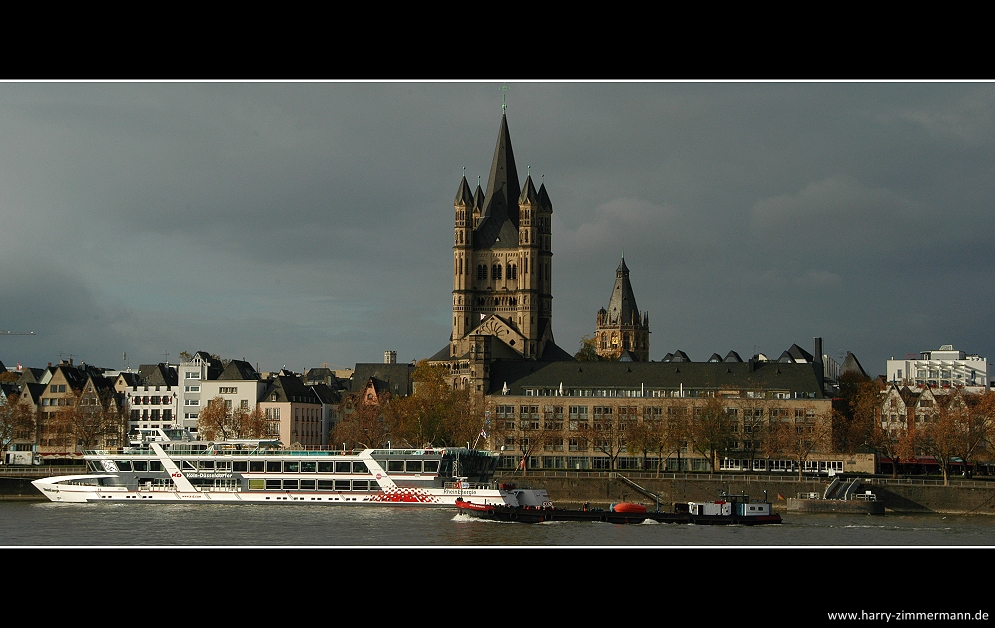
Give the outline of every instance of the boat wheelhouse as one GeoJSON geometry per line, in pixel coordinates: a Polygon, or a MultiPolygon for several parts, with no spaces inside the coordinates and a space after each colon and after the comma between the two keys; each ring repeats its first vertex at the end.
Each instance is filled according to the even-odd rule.
{"type": "Polygon", "coordinates": [[[154,437],[141,439],[142,444],[117,450],[84,451],[89,473],[85,475],[56,476],[32,482],[48,499],[58,502],[93,502],[122,501],[167,502],[188,501],[211,502],[369,504],[407,504],[431,506],[454,506],[457,498],[470,498],[487,504],[538,505],[549,499],[544,491],[504,491],[492,481],[498,458],[490,452],[461,448],[368,449],[360,451],[343,451],[283,449],[279,440],[230,440],[221,442],[193,441],[182,438],[164,441],[154,437]]]}

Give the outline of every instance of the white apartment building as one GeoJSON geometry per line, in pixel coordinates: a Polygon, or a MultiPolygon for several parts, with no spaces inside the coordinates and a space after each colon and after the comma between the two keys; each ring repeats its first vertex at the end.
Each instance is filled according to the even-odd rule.
{"type": "Polygon", "coordinates": [[[215,379],[202,380],[200,386],[202,407],[206,407],[211,400],[217,397],[223,398],[228,408],[239,408],[250,412],[255,409],[268,384],[267,380],[262,380],[253,367],[247,362],[239,360],[231,360],[220,375],[215,379]]]}
{"type": "Polygon", "coordinates": [[[191,360],[185,362],[181,361],[177,367],[178,389],[178,403],[177,411],[179,420],[177,427],[187,428],[196,434],[200,409],[207,404],[203,395],[203,384],[211,379],[216,379],[221,372],[220,360],[217,365],[209,354],[199,350],[193,356],[191,360]]]}
{"type": "Polygon", "coordinates": [[[952,345],[943,345],[937,350],[921,351],[917,357],[913,354],[907,355],[905,359],[897,359],[893,357],[887,361],[887,380],[900,385],[942,387],[963,386],[974,393],[989,388],[988,375],[988,364],[986,358],[973,354],[969,355],[962,351],[954,349],[952,345]]]}

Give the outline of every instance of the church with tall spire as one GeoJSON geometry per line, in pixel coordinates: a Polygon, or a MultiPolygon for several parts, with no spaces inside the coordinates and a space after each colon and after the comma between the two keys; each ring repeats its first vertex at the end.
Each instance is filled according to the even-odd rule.
{"type": "Polygon", "coordinates": [[[551,202],[543,182],[537,190],[530,174],[520,183],[506,115],[503,113],[486,188],[471,190],[465,176],[460,181],[454,201],[454,240],[453,251],[452,332],[448,345],[429,360],[434,363],[445,363],[452,372],[452,385],[485,390],[489,363],[494,360],[563,360],[572,357],[554,344],[552,328],[552,299],[551,202]]]}
{"type": "Polygon", "coordinates": [[[621,261],[616,271],[616,278],[607,309],[602,308],[597,312],[595,337],[598,355],[604,358],[615,358],[627,361],[649,361],[649,326],[648,313],[641,313],[638,309],[629,277],[629,270],[622,255],[621,261]]]}

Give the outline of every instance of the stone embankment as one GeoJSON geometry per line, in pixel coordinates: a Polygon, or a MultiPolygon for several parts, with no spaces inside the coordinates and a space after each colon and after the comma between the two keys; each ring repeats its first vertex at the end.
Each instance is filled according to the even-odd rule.
{"type": "Polygon", "coordinates": [[[0,477],[0,501],[16,501],[20,500],[27,501],[43,500],[46,498],[30,483],[32,479],[24,478],[0,477]]]}
{"type": "MultiPolygon", "coordinates": [[[[538,474],[507,476],[499,480],[522,486],[545,487],[555,505],[570,507],[586,502],[594,506],[603,507],[613,502],[630,501],[643,503],[654,509],[656,504],[650,496],[639,491],[637,486],[659,496],[661,510],[670,510],[675,502],[714,500],[721,492],[747,495],[759,501],[766,496],[775,511],[786,512],[788,498],[803,493],[823,493],[829,484],[827,479],[807,478],[800,481],[796,477],[701,474],[657,478],[623,474],[602,473],[597,475],[567,474],[545,476],[538,474]]],[[[872,491],[885,505],[886,513],[995,514],[995,481],[973,480],[952,480],[950,486],[943,486],[941,480],[867,478],[863,480],[862,489],[872,491]]]]}

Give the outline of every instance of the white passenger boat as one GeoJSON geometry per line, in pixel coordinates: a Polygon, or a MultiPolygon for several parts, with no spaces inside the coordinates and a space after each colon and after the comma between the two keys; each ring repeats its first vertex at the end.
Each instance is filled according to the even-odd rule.
{"type": "Polygon", "coordinates": [[[479,504],[539,506],[550,501],[545,489],[520,489],[496,485],[492,480],[497,462],[497,453],[460,448],[425,449],[367,449],[360,451],[320,451],[284,449],[278,441],[244,440],[208,442],[177,438],[150,438],[117,451],[84,451],[89,474],[50,477],[31,482],[53,502],[143,502],[298,503],[321,504],[455,506],[457,499],[470,499],[479,504]]]}

